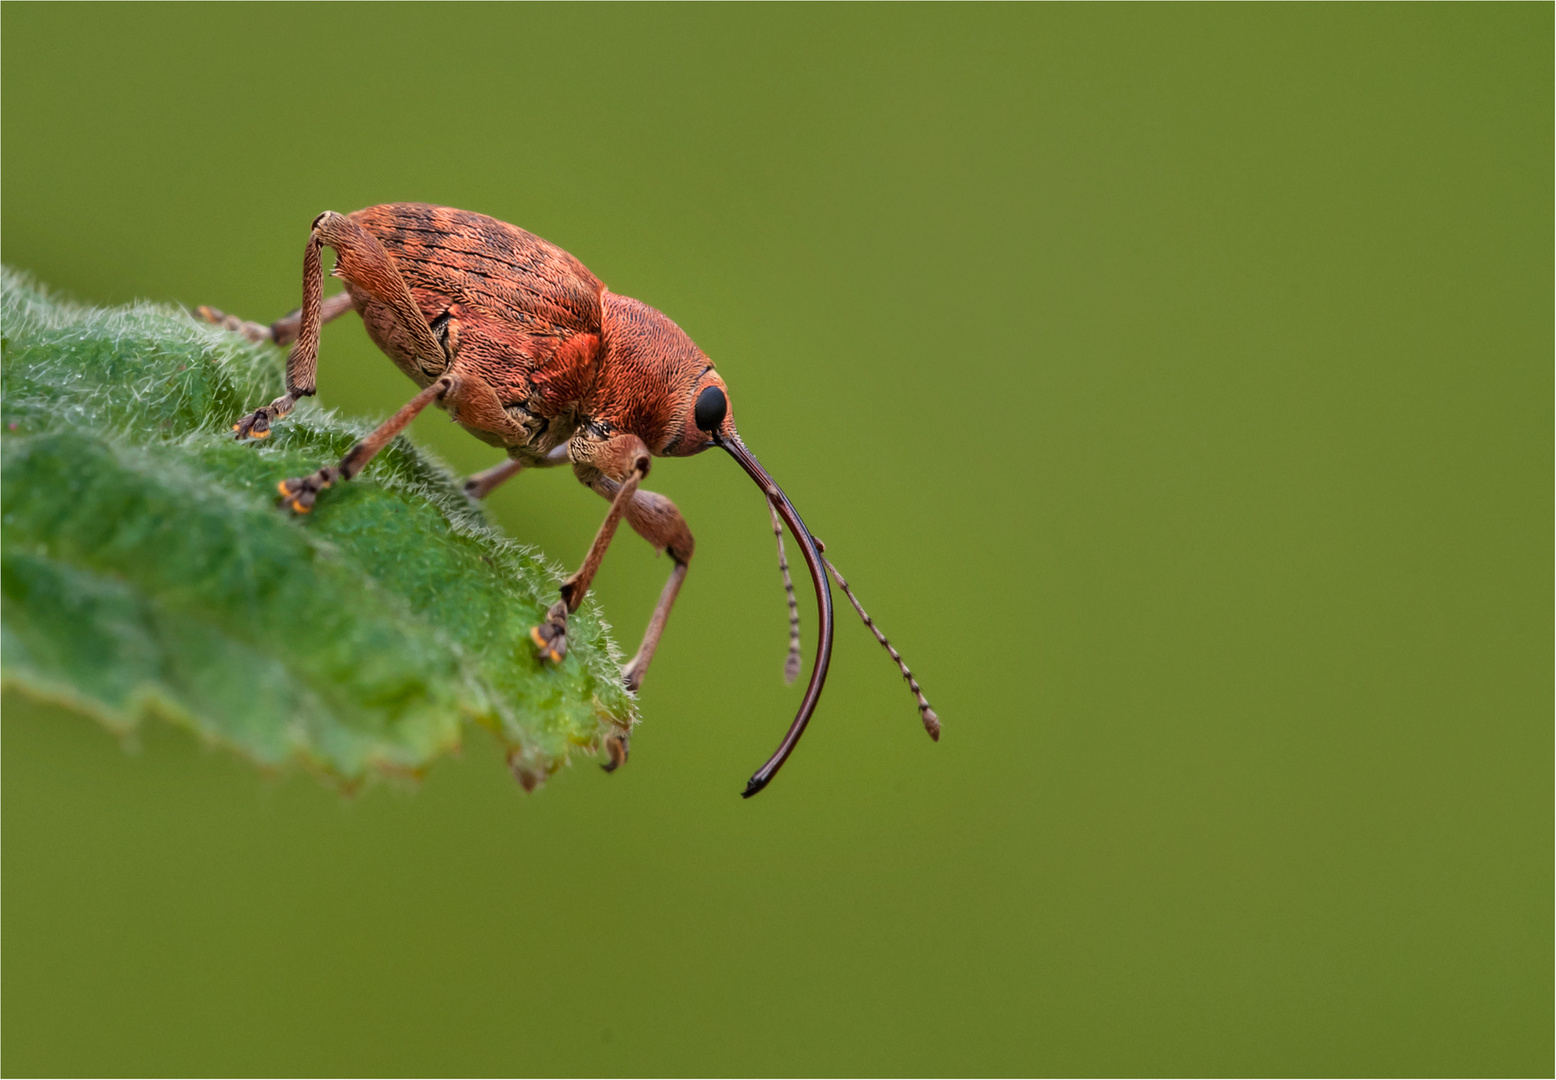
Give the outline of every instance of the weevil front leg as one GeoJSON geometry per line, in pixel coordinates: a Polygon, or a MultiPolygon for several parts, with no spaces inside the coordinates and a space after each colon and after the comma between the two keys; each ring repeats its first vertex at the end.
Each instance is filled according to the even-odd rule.
{"type": "Polygon", "coordinates": [[[540,659],[559,663],[567,653],[567,617],[580,606],[642,478],[648,474],[651,459],[645,444],[635,435],[625,434],[602,440],[575,440],[569,445],[575,472],[581,481],[592,486],[597,477],[608,479],[615,485],[611,506],[580,568],[561,585],[559,600],[548,610],[545,622],[531,629],[531,635],[538,648],[540,659]]]}
{"type": "MultiPolygon", "coordinates": [[[[655,653],[671,611],[686,576],[696,543],[682,515],[669,499],[657,493],[639,489],[636,475],[622,482],[594,463],[600,459],[585,446],[584,451],[574,450],[582,459],[574,470],[582,481],[613,504],[600,535],[613,534],[616,524],[623,515],[634,530],[657,549],[669,553],[674,564],[654,610],[637,653],[622,670],[623,683],[629,689],[637,692],[655,653]]],[[[547,625],[536,629],[537,644],[547,637],[546,629],[566,616],[559,608],[575,611],[604,551],[602,546],[597,554],[593,547],[584,567],[563,586],[563,599],[548,615],[547,625]]],[[[565,620],[561,624],[565,641],[565,620]]],[[[625,754],[625,743],[620,749],[625,754]]]]}
{"type": "Polygon", "coordinates": [[[656,492],[638,490],[627,508],[626,517],[633,529],[657,549],[669,553],[673,563],[670,575],[659,597],[637,652],[622,670],[623,685],[634,692],[638,690],[656,651],[670,613],[687,574],[695,546],[695,541],[684,519],[672,501],[656,492]]]}

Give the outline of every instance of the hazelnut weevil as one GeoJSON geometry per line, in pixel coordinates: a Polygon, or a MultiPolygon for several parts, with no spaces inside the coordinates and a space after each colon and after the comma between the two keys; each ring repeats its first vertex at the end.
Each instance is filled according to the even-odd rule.
{"type": "MultiPolygon", "coordinates": [[[[543,662],[562,663],[566,656],[568,618],[585,596],[622,517],[655,548],[669,553],[674,564],[636,654],[621,672],[633,692],[641,685],[689,566],[695,541],[675,505],[662,496],[640,488],[654,456],[682,458],[715,446],[728,452],[763,492],[768,501],[790,608],[789,680],[799,673],[798,614],[781,535],[784,523],[798,543],[815,588],[820,626],[815,661],[801,706],[778,749],[746,784],[745,798],[763,789],[789,756],[815,710],[830,663],[834,622],[828,570],[909,683],[928,734],[938,740],[939,721],[910,671],[865,611],[786,496],[736,434],[725,384],[708,358],[673,321],[647,304],[609,292],[575,257],[531,233],[480,214],[418,203],[372,206],[349,215],[327,212],[315,219],[305,251],[302,308],[267,327],[202,306],[201,317],[255,340],[292,345],[286,366],[286,393],[233,425],[238,439],[264,438],[301,398],[314,395],[321,324],[351,311],[359,312],[371,339],[422,390],[334,465],[280,483],[281,503],[296,513],[308,513],[321,490],[357,474],[429,404],[436,404],[474,436],[505,451],[509,460],[470,478],[464,489],[477,499],[524,469],[570,463],[577,478],[611,503],[580,568],[561,585],[559,598],[531,633],[543,662]],[[346,292],[323,300],[321,249],[327,245],[337,253],[333,275],[344,280],[346,292]]],[[[608,772],[627,760],[625,733],[607,739],[608,772]]]]}

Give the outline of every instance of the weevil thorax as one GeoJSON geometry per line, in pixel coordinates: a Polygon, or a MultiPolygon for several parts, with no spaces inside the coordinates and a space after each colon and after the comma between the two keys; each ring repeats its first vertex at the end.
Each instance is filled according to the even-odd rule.
{"type": "MultiPolygon", "coordinates": [[[[636,433],[656,456],[684,456],[697,453],[712,445],[708,432],[699,428],[697,403],[708,388],[717,388],[725,405],[717,427],[719,434],[733,436],[735,429],[728,408],[727,390],[711,361],[680,327],[664,314],[638,300],[606,292],[602,297],[600,376],[586,411],[593,419],[607,423],[614,431],[636,433]]],[[[703,421],[707,421],[707,402],[704,398],[703,421]]]]}

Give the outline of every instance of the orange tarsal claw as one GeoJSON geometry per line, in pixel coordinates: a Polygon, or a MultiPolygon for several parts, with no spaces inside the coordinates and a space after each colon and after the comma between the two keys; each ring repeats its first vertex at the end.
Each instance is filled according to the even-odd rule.
{"type": "Polygon", "coordinates": [[[567,621],[568,611],[565,602],[557,602],[547,612],[546,621],[530,629],[530,636],[538,648],[537,655],[538,660],[560,663],[567,653],[567,621]]]}

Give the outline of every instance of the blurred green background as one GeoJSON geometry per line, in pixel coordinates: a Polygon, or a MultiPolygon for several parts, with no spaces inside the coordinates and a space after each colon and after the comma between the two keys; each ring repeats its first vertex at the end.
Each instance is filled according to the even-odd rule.
{"type": "MultiPolygon", "coordinates": [[[[721,365],[742,430],[919,674],[946,727],[932,746],[890,662],[843,608],[830,686],[809,735],[772,789],[742,803],[743,781],[774,747],[800,696],[781,682],[786,620],[762,498],[722,455],[659,463],[649,485],[678,501],[700,547],[646,691],[631,766],[608,778],[584,760],[526,798],[484,734],[416,787],[381,785],[349,800],[300,775],[270,777],[162,728],[127,750],[86,720],[6,698],[3,730],[4,1070],[17,1073],[1007,1073],[1548,1074],[1552,1071],[1552,9],[1549,5],[1250,7],[85,6],[8,3],[3,9],[3,258],[88,301],[208,303],[266,321],[297,306],[302,248],[313,215],[399,199],[448,203],[519,223],[575,253],[610,286],[669,312],[721,365]]],[[[581,557],[605,505],[562,470],[524,476],[491,499],[502,527],[568,564],[581,557]]],[[[354,415],[384,416],[412,390],[349,317],[325,330],[320,398],[354,415]]],[[[627,534],[602,570],[598,590],[625,647],[635,643],[669,566],[627,534]]],[[[457,469],[494,464],[493,451],[432,415],[416,431],[457,469]]]]}

